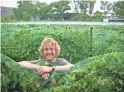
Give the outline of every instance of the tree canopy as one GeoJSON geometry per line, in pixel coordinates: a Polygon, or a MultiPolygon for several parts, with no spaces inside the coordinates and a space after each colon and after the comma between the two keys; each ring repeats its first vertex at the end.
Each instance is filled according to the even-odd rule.
{"type": "Polygon", "coordinates": [[[114,11],[119,17],[124,18],[124,1],[119,1],[117,2],[116,2],[113,9],[114,11]]]}
{"type": "MultiPolygon", "coordinates": [[[[18,8],[15,8],[14,11],[13,16],[9,18],[12,20],[23,21],[28,21],[33,20],[31,21],[44,20],[58,20],[60,21],[65,20],[69,20],[76,21],[74,20],[83,21],[88,21],[92,20],[93,21],[95,20],[100,21],[104,19],[103,15],[106,16],[111,12],[109,11],[114,11],[113,15],[114,14],[120,18],[124,18],[124,1],[120,1],[112,3],[113,2],[105,1],[101,1],[101,5],[100,9],[104,11],[100,13],[100,15],[96,13],[93,14],[94,6],[96,2],[96,0],[91,0],[87,1],[83,0],[83,1],[78,0],[68,1],[70,0],[65,1],[61,0],[57,2],[52,2],[51,4],[47,4],[42,2],[36,1],[18,1],[18,8]],[[94,18],[96,19],[93,19],[94,18]]],[[[3,18],[2,19],[3,21],[3,18]]]]}

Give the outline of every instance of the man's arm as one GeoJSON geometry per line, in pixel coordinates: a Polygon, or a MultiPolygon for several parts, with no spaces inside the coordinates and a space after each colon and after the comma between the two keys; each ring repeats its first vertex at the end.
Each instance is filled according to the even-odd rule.
{"type": "Polygon", "coordinates": [[[36,69],[41,68],[41,66],[34,64],[30,63],[27,61],[22,61],[20,62],[16,62],[21,66],[27,68],[36,69]]]}
{"type": "Polygon", "coordinates": [[[68,70],[72,67],[74,67],[74,65],[69,63],[68,64],[61,66],[57,66],[51,67],[43,66],[44,69],[43,72],[41,68],[38,68],[36,73],[39,74],[46,73],[47,72],[48,73],[52,71],[54,67],[55,72],[56,71],[63,71],[63,72],[68,70]]]}
{"type": "MultiPolygon", "coordinates": [[[[40,70],[41,71],[35,73],[41,76],[45,79],[48,79],[49,75],[48,71],[47,73],[43,73],[43,71],[47,71],[51,69],[51,67],[43,66],[42,66],[35,64],[30,63],[30,61],[23,61],[19,62],[16,62],[21,66],[27,68],[35,69],[37,71],[39,68],[40,70]]],[[[36,63],[36,62],[35,61],[35,63],[36,63]]]]}
{"type": "Polygon", "coordinates": [[[72,67],[74,67],[74,65],[69,63],[70,64],[68,64],[61,66],[55,66],[55,71],[66,71],[70,69],[72,67]]]}
{"type": "Polygon", "coordinates": [[[55,71],[66,71],[70,69],[72,67],[74,67],[74,65],[70,63],[70,62],[63,58],[59,58],[58,61],[57,67],[56,65],[55,67],[55,71]]]}
{"type": "Polygon", "coordinates": [[[16,62],[21,66],[27,68],[35,69],[36,71],[40,70],[39,73],[35,72],[40,75],[41,74],[47,72],[47,73],[52,71],[52,67],[45,66],[41,66],[36,64],[33,64],[28,61],[23,61],[19,62],[16,62]]]}

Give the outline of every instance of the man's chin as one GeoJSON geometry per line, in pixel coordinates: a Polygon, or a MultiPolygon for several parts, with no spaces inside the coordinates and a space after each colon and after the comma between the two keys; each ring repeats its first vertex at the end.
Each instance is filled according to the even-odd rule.
{"type": "Polygon", "coordinates": [[[49,61],[52,61],[54,59],[52,58],[45,58],[49,61]]]}

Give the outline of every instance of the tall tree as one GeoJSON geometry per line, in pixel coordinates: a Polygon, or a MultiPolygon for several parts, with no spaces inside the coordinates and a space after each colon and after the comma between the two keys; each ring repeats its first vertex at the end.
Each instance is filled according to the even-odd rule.
{"type": "Polygon", "coordinates": [[[72,8],[68,5],[69,3],[69,1],[57,1],[59,2],[54,2],[52,5],[52,9],[54,13],[54,14],[58,15],[58,19],[59,17],[62,21],[63,20],[64,14],[64,12],[71,9],[72,8]]]}
{"type": "Polygon", "coordinates": [[[119,1],[115,3],[113,10],[116,14],[118,16],[121,18],[124,18],[124,1],[119,1]]]}
{"type": "Polygon", "coordinates": [[[79,4],[77,0],[75,0],[70,3],[73,5],[74,5],[73,8],[76,13],[79,13],[79,4]]]}
{"type": "Polygon", "coordinates": [[[30,20],[30,17],[31,19],[33,9],[33,5],[31,1],[20,1],[19,0],[18,5],[19,3],[18,8],[14,9],[14,16],[15,16],[17,20],[30,20]]]}
{"type": "Polygon", "coordinates": [[[94,3],[95,5],[96,0],[75,0],[71,3],[73,4],[74,2],[74,7],[73,7],[77,14],[78,12],[79,14],[79,9],[82,11],[80,12],[85,14],[86,13],[88,8],[89,8],[89,12],[91,15],[94,7],[94,3]]]}
{"type": "Polygon", "coordinates": [[[50,5],[46,5],[48,6],[44,8],[44,12],[46,17],[50,20],[52,20],[53,16],[53,12],[54,14],[52,7],[52,2],[50,5]]]}
{"type": "Polygon", "coordinates": [[[81,10],[81,13],[86,14],[88,6],[88,1],[78,1],[80,10],[81,10]]]}
{"type": "Polygon", "coordinates": [[[94,6],[96,2],[96,0],[93,0],[89,1],[89,11],[90,17],[93,11],[94,7],[94,6]]]}
{"type": "Polygon", "coordinates": [[[38,14],[37,14],[40,19],[41,20],[46,18],[46,11],[45,11],[48,5],[45,3],[37,2],[36,6],[37,8],[38,14]]]}
{"type": "Polygon", "coordinates": [[[103,9],[104,16],[106,16],[109,12],[110,11],[113,9],[113,4],[107,1],[101,1],[101,7],[100,7],[102,11],[103,9]]]}

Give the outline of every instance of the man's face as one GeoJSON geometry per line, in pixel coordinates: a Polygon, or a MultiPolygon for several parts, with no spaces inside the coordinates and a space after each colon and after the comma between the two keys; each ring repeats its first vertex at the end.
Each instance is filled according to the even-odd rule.
{"type": "Polygon", "coordinates": [[[51,61],[55,59],[56,57],[56,53],[55,44],[51,43],[45,43],[43,49],[43,54],[44,58],[48,60],[49,61],[51,61]]]}

